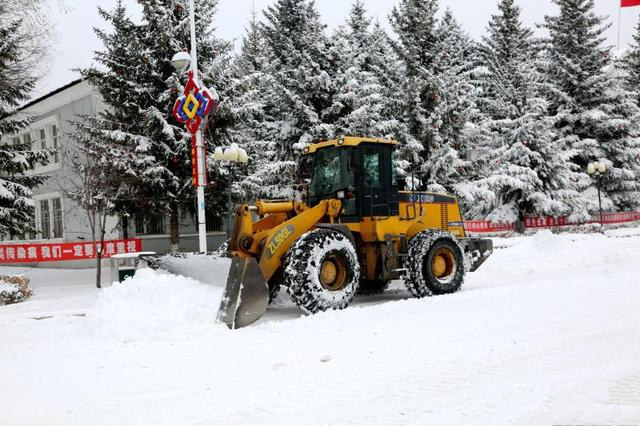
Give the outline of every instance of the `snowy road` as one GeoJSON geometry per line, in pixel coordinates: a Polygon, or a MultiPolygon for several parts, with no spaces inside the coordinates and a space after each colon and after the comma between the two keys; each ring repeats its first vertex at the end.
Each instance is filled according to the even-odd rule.
{"type": "MultiPolygon", "coordinates": [[[[37,294],[29,303],[0,307],[0,425],[169,424],[461,424],[465,425],[640,424],[640,228],[628,228],[597,235],[539,233],[535,236],[496,241],[499,248],[478,272],[469,275],[461,293],[421,300],[410,299],[399,282],[387,296],[363,298],[347,310],[303,318],[282,294],[277,303],[257,325],[234,332],[213,324],[221,289],[188,279],[143,270],[133,281],[99,292],[91,287],[92,271],[29,271],[37,294]]],[[[223,286],[226,274],[223,266],[211,274],[223,286]]],[[[14,272],[18,269],[1,268],[0,273],[14,272]]]]}

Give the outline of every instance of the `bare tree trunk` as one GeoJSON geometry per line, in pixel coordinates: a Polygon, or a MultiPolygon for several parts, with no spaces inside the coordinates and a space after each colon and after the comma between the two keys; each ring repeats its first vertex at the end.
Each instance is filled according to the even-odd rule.
{"type": "MultiPolygon", "coordinates": [[[[103,230],[101,217],[96,212],[97,220],[97,225],[101,227],[98,231],[101,236],[97,242],[97,252],[96,260],[97,258],[96,277],[96,284],[97,288],[101,288],[101,265],[103,249],[104,249],[103,240],[104,231],[103,230]]],[[[94,240],[95,238],[95,232],[94,234],[94,240]]]]}
{"type": "Polygon", "coordinates": [[[129,223],[128,216],[122,216],[121,219],[121,223],[123,235],[123,239],[127,240],[129,238],[129,234],[128,229],[129,223]]]}
{"type": "Polygon", "coordinates": [[[173,202],[170,207],[170,236],[171,252],[177,252],[179,248],[179,213],[177,203],[173,202]]]}
{"type": "Polygon", "coordinates": [[[96,286],[97,288],[101,288],[101,270],[102,250],[102,246],[100,243],[98,246],[98,250],[96,258],[97,259],[96,276],[96,286]]]}
{"type": "Polygon", "coordinates": [[[103,257],[104,243],[105,236],[106,232],[106,224],[108,216],[103,210],[99,214],[99,249],[97,253],[97,277],[96,279],[98,288],[101,288],[101,262],[103,257]]]}
{"type": "Polygon", "coordinates": [[[87,215],[91,232],[91,242],[93,246],[94,252],[96,254],[97,264],[96,287],[101,289],[101,279],[100,281],[101,273],[101,245],[97,242],[97,238],[96,231],[97,222],[96,218],[97,214],[95,210],[88,208],[86,209],[87,215]]]}
{"type": "Polygon", "coordinates": [[[518,218],[515,224],[515,232],[521,234],[523,234],[525,230],[524,223],[524,213],[521,211],[519,211],[518,218]]]}

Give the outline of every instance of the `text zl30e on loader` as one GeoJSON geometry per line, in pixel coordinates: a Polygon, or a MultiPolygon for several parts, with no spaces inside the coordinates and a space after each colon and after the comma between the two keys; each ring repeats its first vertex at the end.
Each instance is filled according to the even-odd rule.
{"type": "Polygon", "coordinates": [[[466,238],[458,202],[450,195],[410,191],[399,191],[393,153],[397,143],[393,141],[364,138],[347,137],[310,145],[304,154],[311,157],[312,170],[307,202],[258,200],[254,205],[240,205],[235,208],[233,229],[230,244],[232,262],[217,320],[233,328],[245,327],[260,318],[281,286],[286,288],[292,300],[306,313],[346,308],[356,293],[382,293],[390,281],[403,278],[409,293],[418,298],[455,292],[461,287],[466,270],[475,271],[493,252],[492,240],[466,238]]]}

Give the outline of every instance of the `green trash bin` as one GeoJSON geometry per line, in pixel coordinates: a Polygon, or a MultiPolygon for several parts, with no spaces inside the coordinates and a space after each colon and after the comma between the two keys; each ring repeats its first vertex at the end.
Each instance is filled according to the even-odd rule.
{"type": "Polygon", "coordinates": [[[116,282],[123,282],[128,277],[134,276],[139,262],[140,255],[155,255],[155,252],[136,252],[134,253],[117,254],[110,257],[111,280],[109,284],[116,282]]]}

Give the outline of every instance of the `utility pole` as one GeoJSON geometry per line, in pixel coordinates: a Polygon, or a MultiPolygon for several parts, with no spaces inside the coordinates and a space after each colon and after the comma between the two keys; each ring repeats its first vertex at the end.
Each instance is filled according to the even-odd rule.
{"type": "MultiPolygon", "coordinates": [[[[199,127],[195,135],[196,139],[197,172],[198,176],[197,197],[198,226],[199,236],[199,249],[201,253],[207,253],[207,247],[205,201],[204,186],[206,183],[206,170],[204,146],[203,140],[202,131],[199,127]]],[[[189,4],[190,22],[191,52],[191,69],[195,81],[198,81],[197,47],[195,21],[194,0],[190,0],[189,4]]]]}

